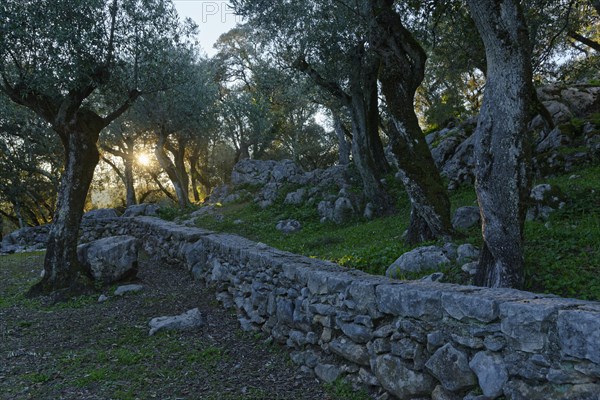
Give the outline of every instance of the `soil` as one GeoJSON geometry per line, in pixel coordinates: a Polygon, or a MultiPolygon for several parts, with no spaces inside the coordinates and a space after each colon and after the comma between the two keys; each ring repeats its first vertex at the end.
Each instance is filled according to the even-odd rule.
{"type": "Polygon", "coordinates": [[[98,302],[99,294],[79,298],[66,303],[50,305],[43,299],[29,300],[21,294],[38,279],[44,253],[26,255],[0,256],[0,399],[269,399],[334,399],[336,395],[328,392],[317,380],[291,363],[287,350],[269,342],[264,336],[242,332],[232,311],[223,309],[216,301],[213,291],[195,282],[183,271],[146,262],[141,264],[136,283],[143,284],[143,291],[121,297],[113,297],[114,287],[101,291],[110,298],[103,303],[98,302]],[[179,314],[197,307],[203,314],[207,323],[200,330],[192,332],[163,331],[149,337],[148,321],[154,317],[179,314]]]}

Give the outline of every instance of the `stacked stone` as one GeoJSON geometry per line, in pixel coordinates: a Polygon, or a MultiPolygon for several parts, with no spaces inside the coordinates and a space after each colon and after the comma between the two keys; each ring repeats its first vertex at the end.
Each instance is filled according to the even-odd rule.
{"type": "Polygon", "coordinates": [[[368,387],[381,398],[492,399],[504,396],[509,399],[597,399],[600,392],[600,304],[506,289],[489,289],[419,281],[403,282],[343,268],[334,264],[285,252],[233,235],[212,233],[146,217],[112,220],[101,232],[127,233],[143,240],[146,251],[160,262],[185,266],[194,277],[217,288],[217,298],[224,306],[236,309],[242,329],[267,333],[274,340],[293,349],[292,359],[328,383],[342,377],[357,385],[368,387]]]}

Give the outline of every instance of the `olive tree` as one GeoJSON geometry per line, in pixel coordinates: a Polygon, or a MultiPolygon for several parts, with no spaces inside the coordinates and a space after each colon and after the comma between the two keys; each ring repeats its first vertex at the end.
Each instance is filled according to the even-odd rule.
{"type": "Polygon", "coordinates": [[[535,110],[536,96],[532,80],[531,51],[527,26],[520,4],[515,0],[468,0],[469,7],[485,47],[487,63],[486,88],[476,131],[477,138],[475,148],[476,162],[476,190],[482,217],[483,246],[479,262],[479,269],[476,276],[476,284],[493,287],[518,287],[522,285],[524,261],[523,254],[523,231],[528,198],[530,191],[531,177],[529,161],[531,152],[531,144],[527,128],[535,110]]]}
{"type": "Polygon", "coordinates": [[[30,0],[5,0],[0,5],[0,90],[14,102],[29,108],[50,124],[64,147],[65,159],[55,215],[53,219],[44,266],[45,276],[28,293],[34,295],[63,289],[67,292],[75,292],[87,286],[86,275],[77,260],[76,250],[79,228],[85,201],[99,156],[96,144],[100,133],[108,124],[124,113],[141,93],[155,90],[171,81],[170,66],[177,63],[164,49],[182,45],[187,33],[181,26],[172,3],[168,0],[55,0],[41,2],[30,0]]]}

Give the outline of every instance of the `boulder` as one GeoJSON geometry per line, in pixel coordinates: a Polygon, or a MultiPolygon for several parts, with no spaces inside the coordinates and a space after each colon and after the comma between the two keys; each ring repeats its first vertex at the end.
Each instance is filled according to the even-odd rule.
{"type": "Polygon", "coordinates": [[[480,224],[481,218],[479,207],[475,206],[468,206],[466,207],[462,207],[457,209],[452,219],[452,224],[455,229],[460,230],[466,230],[471,228],[480,224]]]}
{"type": "Polygon", "coordinates": [[[171,330],[186,331],[199,329],[205,325],[204,317],[197,307],[178,316],[166,316],[154,318],[148,323],[150,328],[149,335],[151,336],[161,330],[171,330]]]}
{"type": "Polygon", "coordinates": [[[349,221],[355,214],[354,208],[350,199],[346,197],[340,197],[335,201],[332,218],[334,222],[338,224],[342,224],[349,221]]]}
{"type": "Polygon", "coordinates": [[[544,221],[548,219],[551,213],[558,209],[563,208],[566,203],[566,196],[558,187],[547,184],[540,184],[532,188],[530,196],[532,204],[528,210],[527,215],[527,220],[539,220],[544,221]]]}
{"type": "Polygon", "coordinates": [[[92,210],[84,214],[83,217],[84,220],[104,219],[113,218],[117,218],[118,216],[117,212],[113,209],[95,209],[97,210],[92,210]]]}
{"type": "Polygon", "coordinates": [[[423,270],[434,270],[451,263],[451,261],[447,256],[443,249],[437,246],[426,246],[417,248],[402,255],[387,269],[386,276],[394,278],[399,277],[402,273],[409,272],[419,272],[423,270]]]}
{"type": "Polygon", "coordinates": [[[138,264],[137,260],[140,243],[137,238],[130,236],[115,236],[98,240],[78,246],[77,253],[79,262],[88,270],[94,279],[107,284],[120,281],[124,279],[134,277],[137,273],[138,264]]]}
{"type": "Polygon", "coordinates": [[[559,127],[556,127],[549,133],[541,138],[541,139],[537,144],[535,148],[535,153],[544,153],[553,150],[557,149],[562,146],[571,142],[568,136],[562,133],[559,127]]]}
{"type": "Polygon", "coordinates": [[[140,204],[127,207],[127,208],[121,217],[151,216],[158,216],[159,205],[155,204],[144,203],[140,204]]]}
{"type": "Polygon", "coordinates": [[[302,226],[300,222],[296,220],[290,220],[282,220],[277,223],[276,228],[279,231],[286,234],[296,233],[302,229],[302,226]]]}
{"type": "Polygon", "coordinates": [[[459,265],[463,265],[467,263],[479,259],[480,251],[476,247],[470,244],[463,244],[458,247],[457,252],[457,262],[459,265]]]}
{"type": "Polygon", "coordinates": [[[293,192],[291,192],[287,194],[285,199],[284,204],[293,205],[297,205],[301,204],[304,200],[306,195],[306,189],[302,188],[299,189],[293,192]]]}

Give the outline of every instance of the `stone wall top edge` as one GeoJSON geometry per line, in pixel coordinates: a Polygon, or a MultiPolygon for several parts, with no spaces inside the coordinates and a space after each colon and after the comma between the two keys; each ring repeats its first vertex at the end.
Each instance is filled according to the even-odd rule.
{"type": "MultiPolygon", "coordinates": [[[[308,257],[285,251],[260,243],[255,242],[241,236],[233,234],[212,232],[201,228],[189,227],[183,227],[172,222],[161,220],[155,217],[136,217],[127,219],[155,226],[160,226],[171,231],[179,231],[183,228],[191,233],[193,232],[202,236],[202,240],[207,240],[213,244],[226,246],[239,245],[246,251],[257,252],[267,252],[276,258],[279,264],[285,264],[288,258],[290,264],[299,265],[327,273],[341,273],[352,278],[373,282],[378,285],[384,285],[397,286],[398,290],[410,290],[439,291],[441,295],[450,294],[457,294],[490,300],[500,303],[515,302],[531,302],[532,306],[539,303],[545,306],[556,304],[561,309],[584,308],[600,309],[600,302],[594,301],[586,301],[561,297],[549,294],[542,294],[514,289],[500,288],[488,288],[447,283],[420,281],[407,281],[369,274],[362,271],[341,266],[332,262],[308,257]]],[[[105,221],[123,220],[123,218],[106,219],[105,221]]]]}

